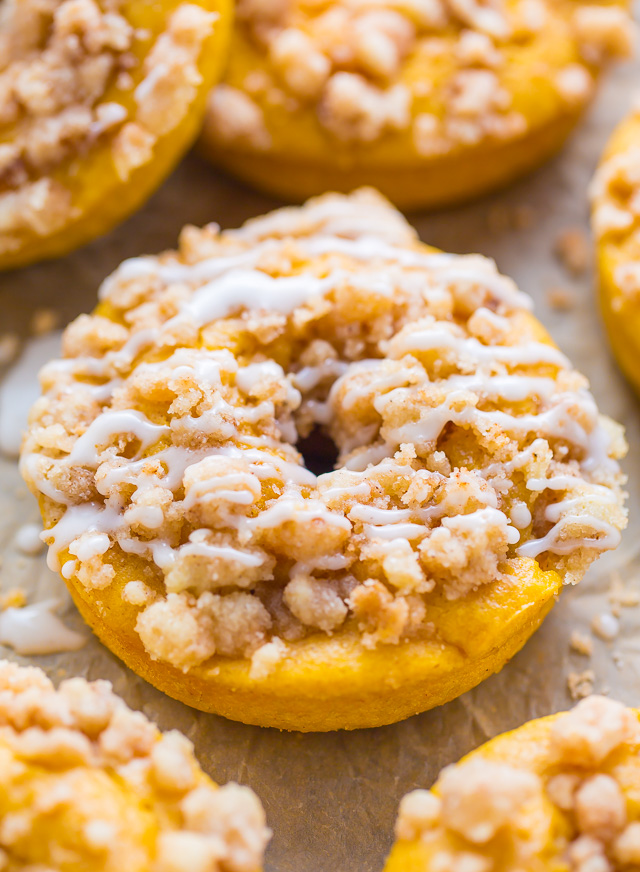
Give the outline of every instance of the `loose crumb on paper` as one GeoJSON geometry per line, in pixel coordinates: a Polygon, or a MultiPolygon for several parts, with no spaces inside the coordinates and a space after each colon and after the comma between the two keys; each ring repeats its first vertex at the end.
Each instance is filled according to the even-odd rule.
{"type": "Polygon", "coordinates": [[[35,311],[30,324],[30,332],[35,336],[43,336],[53,331],[58,327],[59,321],[59,316],[57,312],[48,308],[42,308],[35,311]]]}
{"type": "Polygon", "coordinates": [[[587,697],[593,693],[596,677],[593,670],[589,669],[580,672],[573,671],[568,675],[567,684],[570,695],[573,700],[578,700],[587,697]]]}
{"type": "Polygon", "coordinates": [[[640,602],[640,591],[633,589],[626,585],[619,573],[613,573],[610,578],[610,583],[608,595],[612,615],[616,617],[620,616],[622,608],[628,608],[637,606],[640,602]]]}
{"type": "Polygon", "coordinates": [[[583,656],[590,657],[593,652],[593,640],[588,634],[575,630],[571,633],[570,642],[570,647],[573,652],[583,656]]]}
{"type": "Polygon", "coordinates": [[[566,270],[572,275],[577,277],[585,273],[589,265],[590,259],[590,245],[588,235],[582,227],[569,227],[561,231],[556,238],[554,248],[554,254],[566,270]]]}
{"type": "Polygon", "coordinates": [[[569,288],[558,286],[552,286],[547,290],[546,295],[548,305],[553,309],[557,311],[570,311],[576,307],[578,300],[576,292],[569,288]]]}
{"type": "Polygon", "coordinates": [[[0,337],[0,365],[9,365],[16,357],[20,347],[20,338],[15,334],[5,334],[0,337]]]}

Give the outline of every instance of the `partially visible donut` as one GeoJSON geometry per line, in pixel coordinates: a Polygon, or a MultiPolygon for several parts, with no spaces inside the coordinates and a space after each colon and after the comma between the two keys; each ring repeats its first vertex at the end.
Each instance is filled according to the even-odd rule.
{"type": "Polygon", "coordinates": [[[202,154],[258,188],[291,202],[330,190],[350,191],[363,184],[375,186],[398,206],[408,209],[442,206],[466,200],[507,183],[544,161],[561,146],[593,95],[598,74],[612,60],[631,53],[633,27],[626,0],[419,0],[327,0],[311,3],[301,0],[242,0],[238,4],[229,62],[223,82],[212,91],[201,146],[202,154]]]}
{"type": "Polygon", "coordinates": [[[51,567],[61,570],[80,609],[101,638],[137,672],[177,699],[243,721],[303,731],[386,724],[450,700],[498,669],[518,650],[551,608],[562,582],[576,583],[598,554],[617,545],[625,519],[618,458],[626,451],[621,428],[599,415],[585,378],[574,370],[530,313],[530,300],[485,257],[442,254],[421,244],[403,218],[375,193],[365,190],[348,197],[330,195],[250,221],[242,229],[220,233],[217,226],[184,229],[179,251],[125,261],[102,285],[97,313],[80,317],[65,331],[64,358],[41,371],[43,394],[32,412],[21,460],[23,476],[41,500],[51,567]],[[338,453],[336,469],[315,477],[295,447],[311,433],[330,437],[338,453]]]}
{"type": "Polygon", "coordinates": [[[592,696],[581,701],[573,710],[528,722],[517,729],[490,740],[457,763],[444,769],[431,791],[417,790],[403,797],[396,826],[396,840],[384,872],[618,872],[637,869],[640,862],[640,821],[637,798],[640,785],[640,730],[638,711],[603,696],[592,696]]]}
{"type": "Polygon", "coordinates": [[[201,125],[208,92],[221,73],[228,44],[231,14],[231,0],[4,0],[0,28],[0,271],[63,254],[110,230],[143,203],[175,165],[196,136],[201,125]]]}
{"type": "Polygon", "coordinates": [[[199,767],[190,742],[177,730],[162,734],[142,713],[131,711],[105,681],[88,682],[79,677],[63,681],[57,691],[41,669],[0,661],[0,867],[7,872],[198,872],[260,872],[264,849],[270,836],[259,800],[250,789],[231,783],[219,789],[199,767]]]}
{"type": "Polygon", "coordinates": [[[640,392],[640,104],[614,131],[592,183],[592,224],[596,238],[601,308],[612,348],[621,368],[636,390],[640,392]]]}

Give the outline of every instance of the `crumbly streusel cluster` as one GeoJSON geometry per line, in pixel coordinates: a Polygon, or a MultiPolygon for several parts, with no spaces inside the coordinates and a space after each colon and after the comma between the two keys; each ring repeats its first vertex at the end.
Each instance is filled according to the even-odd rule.
{"type": "MultiPolygon", "coordinates": [[[[640,298],[640,141],[621,151],[612,154],[601,164],[593,180],[590,191],[594,207],[593,214],[593,229],[599,241],[624,245],[624,261],[617,266],[615,274],[616,285],[623,297],[613,300],[613,305],[620,307],[625,300],[636,301],[640,298]]],[[[640,100],[638,100],[633,119],[640,116],[640,100]]]]}
{"type": "Polygon", "coordinates": [[[617,458],[626,450],[619,427],[600,417],[584,379],[555,347],[540,339],[540,328],[527,311],[530,301],[484,257],[443,255],[421,246],[402,217],[371,191],[348,196],[326,195],[299,209],[284,209],[223,234],[214,226],[184,229],[178,252],[127,261],[103,284],[100,309],[73,322],[64,337],[64,357],[42,370],[43,396],[34,407],[21,461],[25,479],[43,498],[51,565],[98,594],[118,580],[118,554],[131,555],[140,575],[121,590],[125,601],[139,609],[136,628],[150,656],[187,670],[216,655],[253,658],[254,675],[262,675],[287,654],[287,646],[309,634],[352,628],[368,646],[438,633],[431,603],[458,600],[535,560],[575,583],[598,553],[616,545],[625,522],[617,458]],[[336,469],[315,477],[295,448],[299,439],[315,432],[328,433],[339,451],[336,469]]]}
{"type": "Polygon", "coordinates": [[[21,232],[48,235],[73,218],[72,191],[58,177],[60,168],[82,159],[98,144],[110,143],[114,165],[120,177],[125,181],[134,169],[149,160],[157,138],[175,127],[187,110],[201,78],[196,65],[200,50],[214,17],[198,6],[184,3],[171,15],[165,32],[148,48],[141,75],[137,53],[151,40],[150,34],[132,27],[122,13],[122,0],[5,0],[0,17],[0,253],[17,248],[21,232]],[[126,104],[136,75],[138,81],[131,109],[126,104]]]}
{"type": "Polygon", "coordinates": [[[261,868],[263,852],[269,837],[261,805],[251,790],[231,783],[220,789],[205,777],[194,758],[192,744],[177,730],[163,734],[141,713],[131,711],[104,680],[90,683],[78,677],[62,682],[57,691],[40,669],[21,667],[6,661],[0,663],[0,867],[7,872],[77,868],[155,872],[254,872],[261,868]]]}
{"type": "Polygon", "coordinates": [[[535,734],[523,734],[523,742],[529,741],[533,748],[522,747],[520,762],[508,763],[491,755],[472,758],[443,770],[434,793],[418,789],[403,798],[395,831],[399,840],[419,840],[434,850],[428,868],[434,872],[491,872],[495,869],[539,868],[535,861],[576,872],[606,872],[634,868],[640,863],[640,830],[635,801],[640,735],[637,713],[606,697],[591,696],[535,734]]]}
{"type": "Polygon", "coordinates": [[[485,2],[474,0],[386,0],[374,3],[349,0],[315,3],[294,0],[244,0],[238,4],[238,27],[256,59],[256,69],[249,71],[244,80],[217,86],[211,98],[212,130],[222,143],[268,150],[272,138],[263,114],[265,106],[283,106],[292,113],[313,105],[322,129],[342,142],[371,143],[385,134],[410,131],[417,155],[431,158],[486,139],[509,140],[525,134],[529,123],[514,100],[511,71],[519,52],[525,57],[533,42],[561,32],[576,49],[575,58],[541,60],[537,75],[548,77],[560,103],[570,112],[590,99],[595,71],[612,58],[629,54],[632,42],[632,22],[621,6],[529,0],[485,2]],[[424,65],[428,64],[433,81],[425,81],[424,65]]]}

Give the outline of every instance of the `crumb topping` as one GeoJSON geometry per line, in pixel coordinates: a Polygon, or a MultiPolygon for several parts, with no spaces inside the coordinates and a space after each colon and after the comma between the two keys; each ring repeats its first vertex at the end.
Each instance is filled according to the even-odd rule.
{"type": "MultiPolygon", "coordinates": [[[[627,303],[637,305],[640,300],[640,145],[632,140],[624,150],[613,153],[601,163],[593,179],[590,192],[592,201],[592,226],[597,239],[602,244],[612,244],[620,247],[622,256],[615,269],[614,278],[618,295],[611,304],[618,311],[627,303]]],[[[640,108],[632,114],[632,124],[640,115],[640,108]]]]}
{"type": "Polygon", "coordinates": [[[616,546],[625,522],[617,457],[626,450],[620,429],[599,415],[585,380],[556,348],[540,339],[540,328],[528,312],[531,301],[482,257],[441,254],[422,246],[405,220],[375,193],[363,190],[349,197],[330,195],[249,222],[239,230],[220,233],[216,226],[184,229],[178,252],[126,261],[102,284],[100,309],[73,322],[64,335],[64,358],[41,371],[43,395],[33,410],[21,462],[26,481],[43,497],[50,566],[97,594],[117,581],[123,554],[140,569],[122,590],[123,601],[138,609],[136,628],[149,655],[187,670],[217,656],[253,658],[254,675],[263,674],[288,654],[288,645],[312,633],[357,632],[366,646],[437,635],[438,602],[463,600],[482,587],[508,578],[534,560],[574,584],[600,552],[616,546]],[[295,446],[320,434],[331,438],[338,452],[336,468],[315,476],[295,446]]]}
{"type": "Polygon", "coordinates": [[[122,0],[7,0],[2,7],[0,34],[0,254],[17,248],[24,233],[45,236],[58,230],[74,217],[72,185],[60,176],[66,171],[73,175],[75,165],[99,146],[109,145],[118,174],[124,179],[150,156],[155,141],[177,125],[187,112],[201,78],[197,66],[201,47],[217,16],[195,5],[183,3],[169,16],[166,28],[153,43],[149,32],[134,29],[125,17],[122,0]]]}
{"type": "Polygon", "coordinates": [[[219,788],[204,775],[194,757],[192,744],[176,730],[163,734],[141,713],[131,711],[104,680],[90,683],[78,677],[62,682],[57,690],[39,668],[23,667],[0,661],[0,758],[2,765],[0,800],[0,867],[6,871],[98,869],[110,872],[122,867],[133,872],[255,872],[262,867],[262,855],[269,837],[260,803],[251,790],[232,783],[219,788]]]}
{"type": "Polygon", "coordinates": [[[428,158],[487,140],[509,140],[522,136],[529,126],[512,72],[520,54],[527,59],[536,43],[543,47],[560,34],[565,42],[564,51],[542,50],[534,75],[548,78],[559,111],[574,110],[590,98],[597,70],[614,58],[627,56],[631,51],[633,26],[628,12],[620,6],[526,0],[480,2],[476,0],[384,0],[374,3],[346,0],[318,3],[291,0],[274,4],[245,0],[238,4],[236,30],[239,61],[236,71],[233,52],[226,84],[214,89],[210,105],[210,134],[222,145],[267,151],[278,132],[265,116],[274,106],[295,114],[313,108],[320,130],[336,144],[370,143],[395,134],[408,135],[417,157],[428,158]],[[246,73],[246,56],[254,66],[246,73]]]}
{"type": "Polygon", "coordinates": [[[554,866],[574,872],[616,872],[640,861],[640,822],[636,820],[637,766],[640,742],[637,714],[621,704],[599,695],[581,701],[575,708],[533,731],[530,724],[489,744],[482,756],[477,754],[443,771],[433,791],[417,790],[402,798],[395,833],[399,840],[420,841],[429,855],[429,868],[450,872],[508,870],[554,866]],[[517,762],[506,762],[503,751],[521,732],[523,747],[510,749],[517,762]]]}

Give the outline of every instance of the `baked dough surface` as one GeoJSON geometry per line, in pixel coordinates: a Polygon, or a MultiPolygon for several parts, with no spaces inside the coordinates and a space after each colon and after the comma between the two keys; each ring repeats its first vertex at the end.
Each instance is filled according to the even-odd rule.
{"type": "Polygon", "coordinates": [[[530,314],[530,301],[484,257],[442,254],[421,244],[403,218],[371,190],[349,196],[327,195],[299,209],[282,209],[234,231],[184,229],[179,251],[127,261],[103,283],[97,313],[77,319],[64,334],[64,358],[43,368],[43,395],[33,410],[21,460],[22,474],[41,500],[51,567],[61,571],[84,615],[108,646],[151,682],[190,704],[246,721],[295,729],[331,729],[388,723],[453,698],[505,664],[550,610],[562,581],[576,583],[599,553],[616,546],[625,523],[618,458],[625,450],[621,429],[599,414],[586,384],[530,314]],[[338,452],[336,469],[313,475],[296,449],[301,439],[320,432],[331,438],[338,452]]]}

